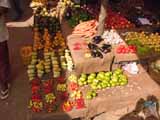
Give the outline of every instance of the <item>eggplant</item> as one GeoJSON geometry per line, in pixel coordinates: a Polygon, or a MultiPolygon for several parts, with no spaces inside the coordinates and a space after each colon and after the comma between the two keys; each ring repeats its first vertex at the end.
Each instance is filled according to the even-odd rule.
{"type": "Polygon", "coordinates": [[[101,52],[105,53],[105,54],[111,51],[111,45],[107,44],[103,44],[101,48],[99,48],[101,52]]]}
{"type": "Polygon", "coordinates": [[[102,47],[104,49],[111,49],[111,45],[109,44],[103,44],[102,47]]]}
{"type": "Polygon", "coordinates": [[[98,49],[98,46],[94,44],[90,43],[89,42],[88,47],[90,50],[98,49]]]}
{"type": "Polygon", "coordinates": [[[103,57],[103,55],[99,50],[95,49],[93,50],[91,50],[91,56],[95,58],[96,57],[104,58],[103,57]]]}
{"type": "Polygon", "coordinates": [[[96,54],[97,57],[103,58],[103,54],[101,52],[97,51],[96,54]]]}
{"type": "Polygon", "coordinates": [[[97,57],[97,55],[95,51],[91,51],[91,55],[93,58],[97,57]]]}
{"type": "Polygon", "coordinates": [[[96,36],[94,37],[93,38],[93,43],[98,44],[103,40],[101,37],[102,36],[96,36]]]}

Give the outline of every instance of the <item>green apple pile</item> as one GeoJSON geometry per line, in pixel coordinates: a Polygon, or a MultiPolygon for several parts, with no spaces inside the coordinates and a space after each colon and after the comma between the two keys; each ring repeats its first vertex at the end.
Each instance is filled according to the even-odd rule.
{"type": "Polygon", "coordinates": [[[122,73],[124,72],[120,69],[116,69],[115,71],[111,72],[100,72],[96,74],[94,73],[88,74],[90,75],[82,74],[81,74],[80,78],[78,80],[78,84],[81,86],[88,85],[94,90],[98,90],[107,88],[112,87],[119,86],[123,86],[127,84],[128,82],[127,76],[122,73]]]}
{"type": "Polygon", "coordinates": [[[36,76],[36,65],[38,61],[38,59],[37,52],[32,52],[31,58],[31,62],[28,66],[27,71],[29,79],[29,80],[33,80],[36,76]]]}
{"type": "Polygon", "coordinates": [[[37,76],[40,78],[42,78],[45,72],[44,61],[43,60],[39,60],[37,66],[36,64],[37,72],[37,76]]]}
{"type": "Polygon", "coordinates": [[[65,57],[67,64],[67,69],[68,71],[72,71],[74,67],[74,66],[70,52],[67,48],[65,51],[65,57]]]}
{"type": "Polygon", "coordinates": [[[65,84],[58,84],[57,87],[57,91],[64,92],[67,90],[67,85],[65,84]]]}
{"type": "Polygon", "coordinates": [[[60,76],[61,72],[60,65],[59,67],[58,57],[56,56],[54,52],[53,52],[51,56],[52,63],[53,71],[52,69],[53,73],[53,78],[56,78],[60,76]]]}
{"type": "Polygon", "coordinates": [[[96,91],[91,90],[93,91],[88,91],[86,95],[86,99],[90,100],[96,97],[97,95],[96,91]]]}
{"type": "Polygon", "coordinates": [[[85,74],[81,74],[80,78],[78,80],[78,84],[81,86],[87,85],[88,84],[87,79],[87,75],[85,74]]]}
{"type": "Polygon", "coordinates": [[[50,73],[51,71],[51,56],[50,52],[46,52],[45,54],[44,52],[44,63],[45,71],[46,73],[50,73]]]}

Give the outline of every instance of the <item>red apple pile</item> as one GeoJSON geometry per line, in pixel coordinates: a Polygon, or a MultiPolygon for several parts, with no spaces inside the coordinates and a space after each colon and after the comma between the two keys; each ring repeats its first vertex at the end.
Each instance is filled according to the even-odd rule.
{"type": "Polygon", "coordinates": [[[134,25],[124,17],[121,15],[110,10],[108,10],[108,18],[106,20],[106,26],[105,24],[106,28],[109,28],[120,29],[133,27],[134,25]]]}
{"type": "Polygon", "coordinates": [[[54,106],[56,101],[56,97],[53,92],[53,81],[51,80],[46,80],[48,81],[44,81],[42,85],[43,85],[43,91],[45,95],[44,94],[45,102],[45,109],[48,111],[46,112],[50,112],[54,111],[54,107],[52,106],[54,106]]]}
{"type": "Polygon", "coordinates": [[[31,90],[32,95],[29,103],[29,108],[34,112],[38,112],[42,111],[43,107],[42,96],[41,98],[40,91],[40,80],[36,78],[37,79],[33,79],[30,83],[31,84],[31,88],[32,92],[31,90]]]}

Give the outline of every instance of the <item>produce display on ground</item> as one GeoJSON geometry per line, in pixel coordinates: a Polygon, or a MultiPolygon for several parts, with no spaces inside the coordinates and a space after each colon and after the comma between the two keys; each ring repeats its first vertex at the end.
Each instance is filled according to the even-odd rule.
{"type": "Polygon", "coordinates": [[[160,51],[160,35],[157,33],[151,33],[139,32],[141,33],[137,32],[129,32],[126,36],[125,38],[126,42],[130,45],[136,45],[137,47],[138,54],[142,55],[145,54],[149,54],[151,51],[152,50],[155,52],[159,53],[160,51]]]}
{"type": "MultiPolygon", "coordinates": [[[[98,22],[94,19],[95,20],[89,20],[93,17],[89,15],[94,12],[85,6],[77,8],[73,11],[65,11],[69,8],[73,7],[73,1],[61,0],[57,3],[57,7],[52,7],[53,3],[51,1],[43,0],[33,0],[31,6],[34,10],[35,19],[34,23],[33,34],[33,46],[26,46],[21,49],[21,55],[24,59],[23,58],[24,62],[27,66],[27,72],[30,86],[31,90],[31,97],[29,103],[29,108],[34,112],[39,112],[43,111],[50,112],[60,111],[69,112],[69,111],[83,109],[87,107],[86,103],[90,102],[94,98],[99,97],[99,93],[104,90],[109,89],[107,90],[122,86],[126,86],[129,82],[129,78],[122,68],[117,68],[112,71],[111,68],[115,56],[112,54],[133,54],[137,53],[141,55],[148,54],[153,50],[155,52],[160,52],[160,35],[157,33],[153,33],[149,34],[144,32],[139,33],[137,32],[128,32],[125,37],[126,45],[120,35],[113,29],[118,29],[131,28],[136,26],[133,24],[120,14],[112,11],[110,8],[108,11],[108,19],[106,19],[106,28],[113,28],[105,32],[102,38],[99,36],[95,36],[97,31],[98,22]],[[66,16],[71,27],[74,27],[72,34],[78,36],[76,40],[69,39],[66,44],[66,41],[62,34],[61,28],[60,28],[62,17],[65,13],[70,15],[66,16]],[[116,53],[113,53],[113,45],[116,45],[116,53]],[[76,70],[78,64],[78,72],[76,70]],[[98,65],[96,64],[98,60],[98,65]],[[76,71],[77,73],[73,73],[76,71]]],[[[155,62],[151,65],[159,72],[159,67],[155,62]]],[[[137,75],[139,72],[138,65],[134,64],[138,70],[137,75]]]]}
{"type": "MultiPolygon", "coordinates": [[[[47,110],[45,111],[50,112],[56,111],[60,109],[62,110],[61,107],[63,103],[66,100],[68,100],[67,86],[65,78],[65,71],[67,70],[71,71],[73,68],[73,63],[69,51],[66,47],[65,41],[61,33],[62,32],[57,32],[53,38],[55,40],[51,41],[51,37],[47,29],[44,29],[44,33],[42,36],[38,31],[36,27],[34,33],[34,38],[33,51],[31,51],[31,60],[28,66],[27,65],[28,70],[27,71],[32,92],[31,96],[32,95],[29,106],[33,112],[39,112],[43,110],[47,110]],[[58,102],[61,101],[61,104],[58,102]]],[[[79,103],[77,103],[78,107],[79,103]]]]}

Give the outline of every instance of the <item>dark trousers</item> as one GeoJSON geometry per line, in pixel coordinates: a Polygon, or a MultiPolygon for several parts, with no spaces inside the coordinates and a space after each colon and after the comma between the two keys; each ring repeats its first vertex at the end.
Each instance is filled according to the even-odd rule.
{"type": "Polygon", "coordinates": [[[22,10],[20,6],[20,1],[22,0],[10,0],[12,8],[15,10],[16,14],[21,15],[22,14],[22,10]]]}
{"type": "Polygon", "coordinates": [[[0,42],[0,84],[3,90],[4,89],[7,87],[7,86],[9,82],[9,78],[10,74],[9,76],[10,71],[9,56],[8,48],[7,41],[3,41],[5,42],[0,42]]]}

